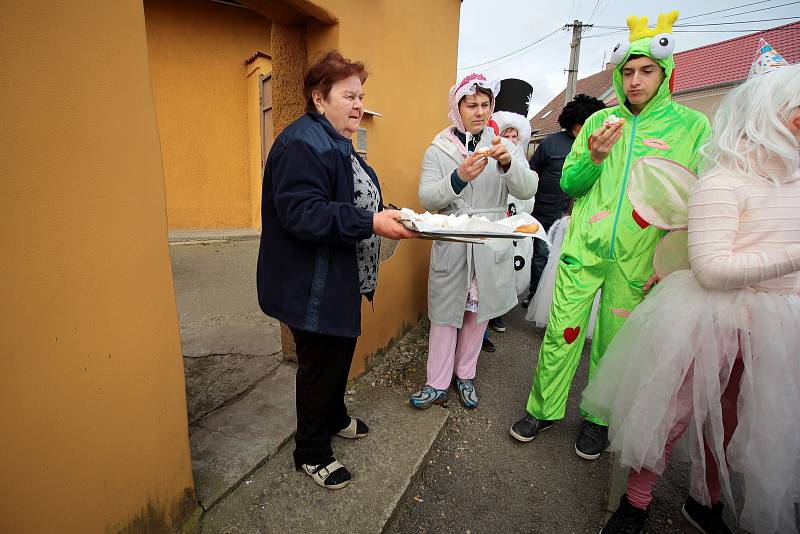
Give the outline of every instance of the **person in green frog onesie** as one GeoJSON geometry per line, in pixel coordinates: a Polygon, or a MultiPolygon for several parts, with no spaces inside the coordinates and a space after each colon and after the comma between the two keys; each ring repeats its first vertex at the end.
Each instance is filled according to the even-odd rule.
{"type": "MultiPolygon", "coordinates": [[[[511,436],[526,443],[564,416],[569,389],[582,353],[589,316],[597,291],[602,290],[588,365],[590,378],[613,337],[656,280],[652,263],[655,247],[666,232],[652,226],[633,209],[626,193],[631,166],[644,156],[658,156],[672,160],[697,173],[701,157],[700,148],[710,135],[710,125],[705,115],[671,101],[671,82],[674,69],[672,24],[677,20],[678,11],[660,15],[655,29],[647,27],[647,18],[628,17],[629,41],[618,44],[612,54],[614,87],[619,105],[595,112],[586,122],[565,161],[560,183],[563,190],[575,199],[571,220],[560,254],[552,303],[525,416],[511,427],[511,436]]],[[[598,458],[607,445],[607,424],[588,413],[582,413],[584,420],[574,448],[579,457],[592,460],[598,458]]]]}

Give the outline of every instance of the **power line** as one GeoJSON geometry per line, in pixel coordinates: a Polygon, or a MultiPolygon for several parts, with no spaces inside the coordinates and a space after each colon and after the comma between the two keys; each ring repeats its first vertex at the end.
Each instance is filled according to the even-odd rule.
{"type": "Polygon", "coordinates": [[[591,23],[592,19],[593,18],[597,10],[601,0],[596,0],[595,6],[594,7],[589,17],[588,22],[589,23],[591,23]]]}
{"type": "Polygon", "coordinates": [[[797,31],[797,28],[761,28],[759,29],[736,29],[714,30],[673,30],[673,33],[733,33],[737,32],[744,33],[752,32],[752,33],[768,31],[797,31]]]}
{"type": "MultiPolygon", "coordinates": [[[[675,24],[674,27],[705,26],[746,23],[768,21],[787,20],[799,17],[786,17],[780,18],[731,22],[720,22],[708,21],[705,23],[700,22],[696,24],[686,24],[682,22],[675,24]]],[[[683,17],[679,20],[684,21],[700,17],[704,17],[713,14],[764,3],[773,0],[762,0],[762,1],[750,3],[719,10],[708,12],[686,17],[683,17]]],[[[800,4],[799,0],[786,3],[743,12],[735,13],[716,17],[716,19],[726,18],[764,11],[787,6],[792,5],[800,4]]],[[[596,27],[609,29],[614,28],[626,28],[623,26],[596,26],[596,27]]]]}
{"type": "MultiPolygon", "coordinates": [[[[704,23],[692,24],[676,24],[673,26],[674,28],[681,27],[693,27],[708,26],[731,25],[750,23],[767,22],[789,20],[799,19],[800,17],[794,16],[796,17],[786,17],[766,19],[744,21],[728,22],[704,23]]],[[[794,3],[800,3],[799,1],[794,3]]]]}
{"type": "MultiPolygon", "coordinates": [[[[714,22],[691,24],[674,24],[672,28],[693,27],[718,26],[730,25],[745,24],[754,23],[800,19],[800,17],[794,16],[796,17],[785,17],[766,19],[751,20],[730,22],[714,22]]],[[[595,25],[596,28],[607,29],[624,30],[628,28],[622,26],[607,26],[595,25]]],[[[800,4],[800,1],[796,2],[800,4]]]]}
{"type": "MultiPolygon", "coordinates": [[[[528,49],[515,56],[496,61],[491,64],[483,68],[487,72],[500,67],[505,64],[512,61],[518,60],[533,52],[535,52],[562,42],[566,39],[567,41],[569,36],[565,33],[554,37],[545,42],[541,43],[537,46],[528,49]]],[[[468,70],[465,68],[463,69],[457,69],[457,71],[463,71],[468,70]]]]}
{"type": "MultiPolygon", "coordinates": [[[[718,13],[729,11],[742,8],[765,3],[773,0],[760,0],[762,1],[753,2],[732,7],[698,14],[682,18],[682,20],[687,20],[695,18],[702,17],[713,14],[718,13]]],[[[768,7],[764,9],[769,9],[768,7]]]]}
{"type": "Polygon", "coordinates": [[[579,0],[578,2],[578,6],[575,14],[574,17],[577,17],[580,13],[581,7],[582,9],[583,0],[579,0]]]}
{"type": "Polygon", "coordinates": [[[629,30],[626,28],[623,30],[621,30],[605,33],[593,35],[589,35],[584,37],[585,39],[601,37],[609,36],[614,35],[618,35],[624,33],[625,33],[629,30]]]}
{"type": "MultiPolygon", "coordinates": [[[[595,21],[600,20],[603,14],[607,8],[610,2],[610,0],[606,0],[604,4],[603,0],[599,0],[599,4],[602,6],[597,13],[597,16],[593,18],[595,21]]],[[[592,18],[591,16],[589,22],[587,23],[592,23],[592,18]]]]}
{"type": "Polygon", "coordinates": [[[782,7],[783,7],[800,3],[800,1],[795,1],[773,6],[770,6],[758,9],[725,15],[720,16],[715,18],[723,19],[721,18],[728,18],[746,14],[761,12],[782,7]]]}
{"type": "MultiPolygon", "coordinates": [[[[561,28],[559,27],[540,38],[524,46],[499,57],[476,64],[457,68],[457,70],[465,70],[486,65],[500,61],[530,48],[542,42],[557,33],[561,28]]],[[[706,27],[756,23],[798,19],[799,17],[783,17],[777,18],[728,22],[712,22],[692,24],[676,24],[673,28],[706,27]]],[[[672,33],[717,33],[760,32],[771,28],[764,28],[760,29],[734,29],[714,30],[710,29],[684,30],[674,29],[672,33]]],[[[728,8],[690,16],[682,20],[687,20],[750,6],[762,4],[772,0],[762,0],[728,8]]],[[[629,29],[624,26],[605,26],[595,25],[594,28],[606,29],[615,31],[594,35],[589,35],[584,38],[595,38],[621,34],[629,29]]],[[[800,4],[800,0],[756,10],[725,15],[718,18],[724,18],[791,5],[800,4]]],[[[608,0],[598,14],[598,20],[610,3],[610,0],[608,0]]],[[[594,16],[602,0],[597,0],[590,19],[594,16]]],[[[575,0],[573,0],[570,10],[570,15],[575,7],[575,0]]],[[[579,1],[576,15],[582,6],[583,0],[579,1]]],[[[790,28],[772,28],[772,30],[792,29],[790,28]]]]}
{"type": "Polygon", "coordinates": [[[598,15],[597,20],[598,20],[601,18],[605,11],[607,9],[611,2],[611,0],[606,0],[606,2],[603,6],[598,15]]]}
{"type": "Polygon", "coordinates": [[[556,29],[544,36],[518,49],[496,58],[480,63],[469,66],[462,67],[458,67],[457,70],[463,70],[470,69],[492,63],[508,57],[522,51],[535,45],[550,37],[561,30],[563,27],[557,27],[556,29]]]}
{"type": "Polygon", "coordinates": [[[568,13],[567,20],[569,20],[573,18],[573,11],[575,7],[575,4],[576,0],[572,0],[572,5],[571,3],[570,9],[568,13]]]}

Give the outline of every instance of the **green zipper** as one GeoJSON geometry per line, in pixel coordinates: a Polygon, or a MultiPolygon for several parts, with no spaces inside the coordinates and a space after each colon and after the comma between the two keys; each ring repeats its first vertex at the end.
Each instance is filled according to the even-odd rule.
{"type": "Polygon", "coordinates": [[[633,159],[634,143],[634,138],[638,116],[634,114],[632,128],[628,150],[628,154],[624,172],[623,183],[620,192],[616,214],[612,230],[611,243],[609,259],[614,259],[614,249],[616,232],[621,209],[623,202],[623,197],[626,192],[632,157],[633,159]]]}

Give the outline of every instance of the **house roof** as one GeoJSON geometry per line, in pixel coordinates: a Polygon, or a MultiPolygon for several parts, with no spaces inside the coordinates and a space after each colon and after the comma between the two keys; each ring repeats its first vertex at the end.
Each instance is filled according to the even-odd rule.
{"type": "Polygon", "coordinates": [[[800,22],[795,22],[759,32],[707,45],[675,54],[675,75],[673,95],[718,85],[743,81],[747,76],[754,60],[760,39],[765,39],[774,49],[791,63],[800,62],[800,22]]]}
{"type": "MultiPolygon", "coordinates": [[[[685,93],[725,84],[734,84],[747,78],[751,64],[754,60],[759,41],[762,37],[779,53],[791,63],[800,63],[800,22],[795,22],[766,30],[676,53],[674,57],[676,66],[673,94],[685,93]]],[[[557,117],[564,105],[564,90],[531,119],[531,123],[535,138],[559,131],[560,127],[557,122],[557,117]]],[[[607,65],[606,69],[578,81],[577,93],[583,93],[599,98],[609,91],[612,85],[613,65],[607,65]]],[[[606,103],[612,105],[618,103],[615,97],[606,103]]]]}
{"type": "MultiPolygon", "coordinates": [[[[535,138],[562,130],[557,120],[565,104],[565,90],[563,90],[538,112],[530,121],[535,138]]],[[[604,70],[581,79],[577,80],[576,94],[585,94],[598,98],[607,92],[612,83],[613,65],[608,64],[604,70]]]]}

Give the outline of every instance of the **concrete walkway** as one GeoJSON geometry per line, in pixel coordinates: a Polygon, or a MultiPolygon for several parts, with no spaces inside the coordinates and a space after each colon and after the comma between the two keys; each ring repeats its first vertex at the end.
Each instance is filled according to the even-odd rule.
{"type": "MultiPolygon", "coordinates": [[[[257,239],[228,239],[225,234],[211,235],[205,232],[190,242],[181,234],[170,248],[179,311],[186,376],[192,462],[197,497],[205,511],[202,532],[302,532],[314,525],[335,531],[380,532],[392,516],[449,414],[437,407],[421,416],[407,409],[406,397],[374,383],[367,374],[348,392],[347,401],[352,411],[371,425],[370,435],[356,442],[335,438],[336,456],[354,472],[354,481],[348,489],[334,494],[316,486],[307,476],[294,471],[291,456],[296,420],[294,400],[296,365],[282,360],[279,324],[259,311],[255,289],[255,270],[258,245],[257,239]]],[[[383,359],[387,361],[401,361],[402,342],[383,359]]]]}
{"type": "Polygon", "coordinates": [[[206,229],[192,230],[170,230],[168,237],[170,245],[188,245],[201,244],[224,243],[242,240],[259,240],[261,231],[250,228],[232,228],[230,229],[224,229],[210,230],[206,229]]]}
{"type": "Polygon", "coordinates": [[[208,513],[203,518],[203,533],[272,533],[331,532],[380,533],[392,518],[407,489],[411,485],[431,446],[438,436],[447,417],[447,412],[439,407],[420,414],[410,412],[406,396],[359,381],[353,395],[347,395],[350,412],[369,422],[370,432],[367,437],[357,440],[333,439],[334,456],[351,470],[353,477],[351,484],[343,490],[333,492],[319,487],[304,474],[294,470],[291,442],[286,446],[208,513]]]}

